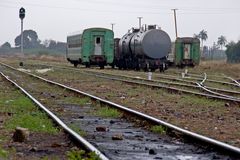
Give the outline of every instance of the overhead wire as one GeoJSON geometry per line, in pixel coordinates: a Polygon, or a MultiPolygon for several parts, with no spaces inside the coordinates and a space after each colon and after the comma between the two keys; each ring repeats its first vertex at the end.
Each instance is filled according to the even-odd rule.
{"type": "MultiPolygon", "coordinates": [[[[92,9],[81,7],[67,7],[51,5],[46,5],[34,3],[30,3],[20,2],[20,4],[29,6],[46,8],[70,10],[77,10],[81,12],[94,12],[113,13],[119,13],[124,14],[128,13],[135,14],[139,13],[144,14],[171,14],[173,13],[169,10],[173,7],[167,6],[162,6],[158,8],[145,6],[144,9],[161,9],[163,11],[155,11],[131,10],[126,10],[120,9],[122,10],[98,9],[92,9]]],[[[180,6],[178,14],[193,14],[191,15],[200,14],[226,14],[239,14],[240,12],[240,8],[206,8],[204,9],[200,8],[196,9],[192,8],[181,8],[180,6]]],[[[95,1],[90,1],[90,0],[86,2],[92,4],[100,4],[105,6],[108,5],[112,5],[119,6],[120,4],[123,5],[122,3],[111,2],[95,1]]],[[[6,5],[0,4],[1,7],[11,8],[15,8],[16,2],[17,1],[5,0],[4,1],[0,3],[7,3],[8,5],[6,5]],[[9,3],[10,4],[14,4],[14,6],[9,6],[9,3]]],[[[141,6],[134,6],[134,9],[143,9],[141,6]]],[[[127,7],[133,8],[132,7],[127,5],[127,7]]],[[[73,0],[78,2],[80,1],[78,0],[73,0]]]]}

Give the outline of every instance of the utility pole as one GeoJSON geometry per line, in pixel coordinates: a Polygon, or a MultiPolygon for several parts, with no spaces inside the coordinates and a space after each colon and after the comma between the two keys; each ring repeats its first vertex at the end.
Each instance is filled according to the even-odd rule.
{"type": "Polygon", "coordinates": [[[112,31],[113,31],[115,23],[111,23],[112,31]]]}
{"type": "Polygon", "coordinates": [[[176,14],[176,10],[179,10],[175,8],[176,9],[172,9],[174,13],[174,19],[175,25],[175,29],[176,39],[178,37],[177,28],[176,14]]]}
{"type": "Polygon", "coordinates": [[[21,54],[23,54],[23,19],[21,19],[21,54]]]}
{"type": "Polygon", "coordinates": [[[141,19],[144,17],[137,17],[139,20],[139,29],[141,29],[141,19]]]}
{"type": "MultiPolygon", "coordinates": [[[[21,53],[24,58],[23,49],[23,20],[25,17],[25,10],[22,6],[19,11],[19,17],[21,20],[21,53]]],[[[23,61],[22,61],[18,64],[21,66],[23,66],[23,63],[24,59],[23,57],[23,61]]]]}
{"type": "Polygon", "coordinates": [[[22,6],[19,11],[19,17],[21,20],[21,52],[23,55],[23,20],[25,17],[25,10],[22,6]]]}

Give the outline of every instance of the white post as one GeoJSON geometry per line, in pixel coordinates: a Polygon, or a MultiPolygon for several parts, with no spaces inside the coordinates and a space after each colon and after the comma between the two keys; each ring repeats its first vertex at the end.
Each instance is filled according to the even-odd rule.
{"type": "Polygon", "coordinates": [[[21,53],[23,56],[23,19],[21,19],[21,53]]]}
{"type": "Polygon", "coordinates": [[[152,72],[148,72],[148,80],[152,80],[152,72]]]}
{"type": "Polygon", "coordinates": [[[183,72],[181,74],[183,79],[185,77],[185,73],[183,72]]]}

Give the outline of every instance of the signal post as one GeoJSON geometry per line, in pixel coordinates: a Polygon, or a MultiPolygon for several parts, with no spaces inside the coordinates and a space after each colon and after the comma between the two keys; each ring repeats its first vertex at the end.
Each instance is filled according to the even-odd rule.
{"type": "MultiPolygon", "coordinates": [[[[19,11],[19,17],[21,20],[21,52],[22,56],[24,56],[24,55],[23,52],[23,20],[25,17],[25,10],[22,6],[19,11]]],[[[23,66],[23,62],[22,60],[19,64],[21,66],[23,66]]],[[[24,57],[23,57],[23,61],[24,60],[24,57]]]]}

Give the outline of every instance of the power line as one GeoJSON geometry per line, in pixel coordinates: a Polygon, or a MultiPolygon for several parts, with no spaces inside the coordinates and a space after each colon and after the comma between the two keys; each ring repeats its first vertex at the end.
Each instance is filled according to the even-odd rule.
{"type": "MultiPolygon", "coordinates": [[[[138,10],[140,11],[118,10],[109,10],[103,9],[105,10],[97,9],[99,10],[94,9],[75,7],[69,7],[55,6],[45,5],[33,3],[26,3],[22,2],[19,4],[29,6],[45,8],[57,9],[72,10],[77,10],[81,12],[97,12],[108,13],[112,13],[131,14],[140,14],[138,13],[145,14],[172,14],[166,10],[166,12],[158,12],[160,11],[152,12],[144,11],[138,10]]],[[[240,13],[240,9],[228,12],[224,11],[225,10],[220,11],[206,10],[198,10],[191,8],[193,9],[184,9],[180,8],[181,10],[182,11],[177,14],[199,15],[204,14],[210,15],[229,14],[238,14],[240,13]]],[[[5,0],[5,2],[0,2],[3,3],[8,3],[6,4],[8,5],[2,4],[0,4],[0,7],[9,8],[19,8],[16,6],[16,2],[11,1],[7,0],[7,1],[5,0]],[[14,6],[9,6],[8,4],[14,4],[14,6]]],[[[231,9],[229,8],[219,8],[222,9],[231,9]]],[[[138,9],[140,7],[134,7],[134,8],[138,9]]],[[[107,3],[105,2],[105,4],[109,4],[107,3]]],[[[216,8],[214,9],[219,9],[217,8],[216,8]]],[[[146,8],[145,9],[146,11],[146,8]]]]}

